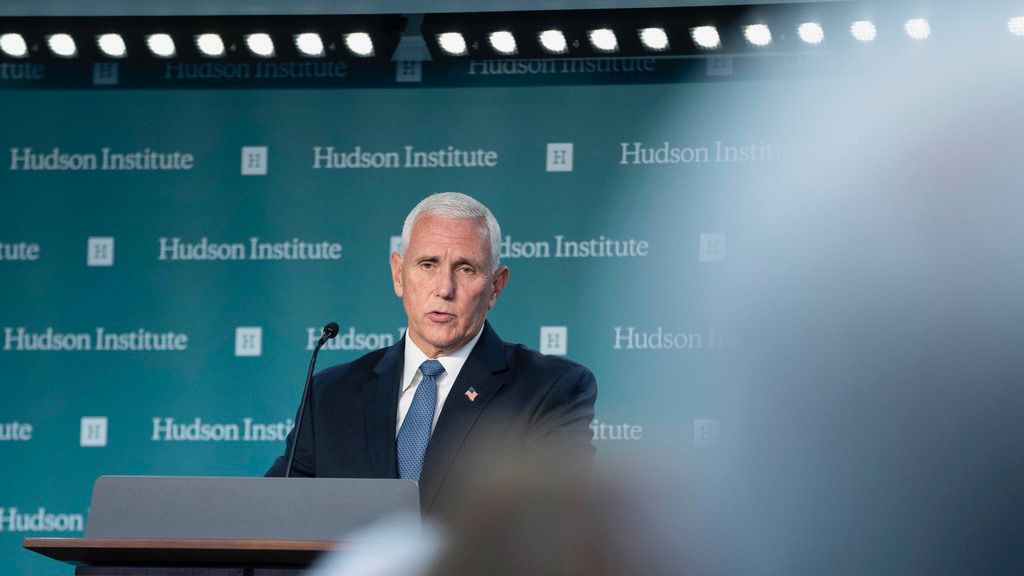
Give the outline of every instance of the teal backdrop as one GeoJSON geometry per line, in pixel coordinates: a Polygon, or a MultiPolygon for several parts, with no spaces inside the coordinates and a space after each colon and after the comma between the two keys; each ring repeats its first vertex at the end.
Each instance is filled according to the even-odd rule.
{"type": "MultiPolygon", "coordinates": [[[[636,59],[578,69],[532,63],[389,64],[325,78],[247,78],[210,70],[188,79],[167,68],[94,69],[91,64],[45,64],[41,77],[8,77],[0,86],[0,438],[0,565],[6,575],[68,575],[71,568],[20,549],[24,536],[81,536],[93,482],[100,475],[260,475],[284,448],[315,337],[325,322],[338,321],[342,335],[318,359],[323,368],[398,340],[406,323],[389,278],[388,258],[407,212],[426,194],[455,189],[488,204],[501,223],[511,281],[489,318],[501,337],[581,362],[593,370],[600,386],[593,438],[603,467],[638,455],[671,478],[679,500],[670,510],[686,526],[677,535],[705,574],[874,573],[979,568],[974,573],[1005,573],[1022,562],[999,503],[1020,512],[1020,422],[1019,361],[1000,346],[1019,341],[1020,247],[1020,116],[1015,82],[1004,80],[982,99],[948,90],[946,75],[911,84],[895,63],[869,70],[834,54],[827,58],[636,59]],[[985,536],[977,549],[957,547],[956,527],[936,528],[936,511],[945,509],[957,526],[972,522],[985,536]],[[975,349],[990,373],[952,359],[975,349]],[[966,106],[974,128],[955,121],[966,106]],[[409,151],[429,153],[410,166],[409,151]]],[[[1014,73],[975,70],[986,81],[1014,73]]]]}

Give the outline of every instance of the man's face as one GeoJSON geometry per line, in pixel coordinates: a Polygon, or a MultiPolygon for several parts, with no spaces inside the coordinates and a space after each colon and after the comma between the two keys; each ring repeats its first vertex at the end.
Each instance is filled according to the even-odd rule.
{"type": "Polygon", "coordinates": [[[408,335],[425,354],[434,358],[454,352],[472,339],[483,324],[488,310],[492,308],[508,281],[509,271],[505,266],[492,273],[489,242],[483,235],[486,228],[482,220],[446,218],[423,213],[414,222],[404,256],[391,254],[391,267],[395,292],[402,300],[408,319],[408,335]]]}

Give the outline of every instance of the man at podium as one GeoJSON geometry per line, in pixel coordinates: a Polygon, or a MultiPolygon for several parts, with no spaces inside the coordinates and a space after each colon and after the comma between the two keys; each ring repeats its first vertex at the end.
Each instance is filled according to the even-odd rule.
{"type": "Polygon", "coordinates": [[[508,283],[510,270],[499,262],[500,226],[487,206],[461,193],[439,193],[423,199],[404,220],[401,251],[389,257],[395,293],[402,301],[408,320],[407,335],[396,344],[324,370],[315,375],[311,395],[305,406],[301,431],[288,434],[285,452],[271,467],[266,476],[284,476],[288,458],[294,450],[292,475],[305,477],[406,478],[418,480],[422,512],[444,519],[457,514],[481,462],[492,461],[496,454],[545,453],[581,471],[589,470],[594,451],[590,429],[596,397],[596,381],[589,369],[560,357],[545,356],[520,344],[503,342],[485,318],[508,283]]]}

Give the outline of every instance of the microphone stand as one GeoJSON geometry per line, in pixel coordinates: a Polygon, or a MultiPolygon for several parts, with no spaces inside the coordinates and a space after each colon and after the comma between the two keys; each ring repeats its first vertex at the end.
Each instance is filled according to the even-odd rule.
{"type": "Polygon", "coordinates": [[[333,338],[337,335],[339,328],[336,323],[332,322],[324,327],[323,332],[313,352],[307,375],[305,385],[301,399],[295,426],[295,433],[288,459],[284,477],[289,478],[291,472],[296,448],[298,444],[305,407],[309,395],[311,391],[311,383],[315,365],[319,350],[327,341],[333,338]]]}

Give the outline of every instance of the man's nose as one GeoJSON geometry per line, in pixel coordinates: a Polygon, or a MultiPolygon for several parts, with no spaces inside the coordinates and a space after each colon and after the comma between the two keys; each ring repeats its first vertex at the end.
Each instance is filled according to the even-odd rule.
{"type": "Polygon", "coordinates": [[[435,291],[436,295],[446,300],[450,300],[454,297],[455,287],[454,271],[442,271],[438,276],[435,291]]]}

